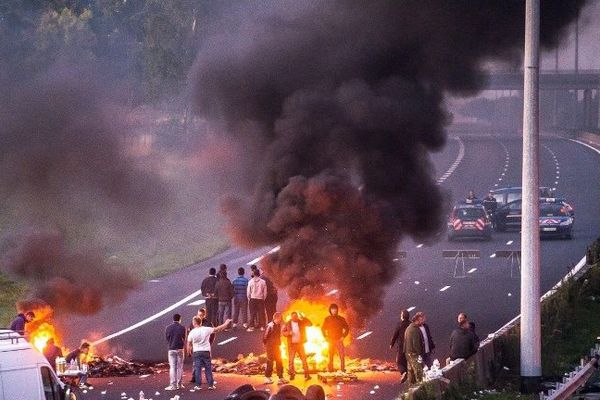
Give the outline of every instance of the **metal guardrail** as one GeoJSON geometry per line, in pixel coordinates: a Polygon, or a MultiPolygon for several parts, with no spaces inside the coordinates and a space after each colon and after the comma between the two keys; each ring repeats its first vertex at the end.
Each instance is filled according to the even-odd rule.
{"type": "Polygon", "coordinates": [[[588,380],[597,369],[600,358],[600,354],[596,354],[589,362],[575,372],[570,374],[568,378],[565,377],[564,383],[557,383],[557,390],[550,389],[548,395],[540,392],[540,400],[568,400],[574,392],[588,380]]]}

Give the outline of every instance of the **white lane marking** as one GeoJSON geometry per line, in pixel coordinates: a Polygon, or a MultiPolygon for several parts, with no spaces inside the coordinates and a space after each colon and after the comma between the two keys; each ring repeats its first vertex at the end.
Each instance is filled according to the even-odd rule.
{"type": "MultiPolygon", "coordinates": [[[[266,254],[264,254],[248,262],[247,265],[252,265],[256,264],[262,260],[266,255],[266,254]]],[[[267,252],[267,254],[273,254],[274,253],[279,251],[281,246],[277,246],[267,252]]]]}
{"type": "Polygon", "coordinates": [[[187,304],[189,306],[199,306],[205,303],[205,302],[206,301],[201,299],[187,304]]]}
{"type": "Polygon", "coordinates": [[[373,333],[372,331],[367,331],[356,338],[357,340],[361,340],[367,337],[373,333]]]}
{"type": "Polygon", "coordinates": [[[587,147],[592,150],[599,154],[600,154],[600,150],[599,150],[592,146],[584,142],[578,140],[572,139],[567,139],[569,140],[587,147]]]}
{"type": "Polygon", "coordinates": [[[218,343],[217,345],[221,346],[231,342],[237,339],[237,337],[233,336],[235,337],[232,337],[223,341],[218,343]]]}
{"type": "Polygon", "coordinates": [[[510,240],[506,242],[506,245],[511,245],[513,242],[513,240],[510,240]]]}
{"type": "Polygon", "coordinates": [[[478,268],[472,268],[466,273],[470,274],[478,270],[476,269],[478,268]]]}
{"type": "Polygon", "coordinates": [[[416,285],[419,285],[420,283],[420,281],[414,281],[415,286],[416,285]]]}
{"type": "Polygon", "coordinates": [[[459,144],[459,151],[457,157],[453,163],[452,163],[448,169],[442,176],[437,179],[437,183],[440,184],[444,182],[448,177],[452,175],[452,174],[461,162],[464,157],[465,151],[465,147],[463,141],[457,135],[451,138],[457,140],[459,144]]]}
{"type": "Polygon", "coordinates": [[[248,262],[247,265],[252,265],[256,264],[262,260],[263,257],[264,259],[264,255],[262,255],[248,262]]]}
{"type": "Polygon", "coordinates": [[[149,282],[154,283],[162,282],[158,279],[151,279],[153,280],[149,280],[149,282]]]}
{"type": "Polygon", "coordinates": [[[419,244],[415,247],[419,248],[422,248],[423,246],[422,242],[421,244],[419,244]]]}
{"type": "Polygon", "coordinates": [[[326,292],[326,296],[331,296],[337,293],[338,293],[339,290],[338,289],[334,289],[332,290],[327,293],[326,292]]]}
{"type": "Polygon", "coordinates": [[[415,308],[416,310],[416,306],[412,306],[406,309],[408,310],[406,311],[410,312],[414,310],[415,308]]]}
{"type": "Polygon", "coordinates": [[[491,258],[495,258],[496,257],[496,253],[494,253],[489,256],[491,258]]]}
{"type": "Polygon", "coordinates": [[[188,302],[201,294],[201,290],[197,290],[184,298],[161,311],[128,327],[90,343],[93,347],[99,344],[126,333],[138,328],[164,315],[178,307],[188,302]]]}
{"type": "Polygon", "coordinates": [[[438,291],[443,292],[450,288],[452,286],[446,285],[448,286],[445,286],[438,291]]]}

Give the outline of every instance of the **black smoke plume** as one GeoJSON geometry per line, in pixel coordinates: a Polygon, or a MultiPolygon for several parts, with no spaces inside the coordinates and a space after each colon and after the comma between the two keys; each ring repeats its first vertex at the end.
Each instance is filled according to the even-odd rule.
{"type": "MultiPolygon", "coordinates": [[[[196,111],[242,141],[259,137],[247,153],[253,158],[255,178],[252,194],[241,194],[225,202],[224,209],[230,220],[230,232],[239,243],[250,246],[280,243],[282,249],[265,260],[264,267],[280,287],[287,287],[292,297],[320,298],[326,288],[339,288],[341,299],[356,324],[381,307],[383,288],[396,275],[398,267],[392,262],[393,252],[404,235],[427,241],[443,228],[445,196],[435,182],[428,153],[442,149],[447,139],[443,128],[450,120],[443,103],[445,95],[470,95],[482,88],[481,64],[489,59],[517,62],[523,48],[525,2],[513,0],[463,1],[323,1],[305,2],[279,1],[232,6],[211,30],[212,34],[202,44],[193,73],[196,111]]],[[[556,46],[568,23],[578,15],[584,1],[542,1],[541,43],[544,47],[556,46]]]]}
{"type": "Polygon", "coordinates": [[[0,263],[0,271],[30,283],[33,295],[50,304],[56,312],[95,313],[106,303],[122,299],[137,283],[135,276],[125,265],[115,265],[106,261],[108,256],[98,237],[110,236],[111,232],[148,226],[169,200],[169,190],[156,174],[136,163],[126,150],[128,126],[122,109],[103,87],[109,87],[107,80],[101,82],[90,70],[62,65],[54,67],[40,76],[6,87],[0,100],[0,201],[4,208],[0,263]]]}

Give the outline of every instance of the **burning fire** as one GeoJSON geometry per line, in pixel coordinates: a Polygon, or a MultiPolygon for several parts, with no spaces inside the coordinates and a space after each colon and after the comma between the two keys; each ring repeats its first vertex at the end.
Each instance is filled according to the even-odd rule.
{"type": "Polygon", "coordinates": [[[47,341],[52,337],[58,347],[59,340],[57,332],[54,326],[48,322],[43,322],[29,334],[29,339],[33,346],[41,353],[43,353],[43,350],[46,346],[47,341]]]}
{"type": "MultiPolygon", "coordinates": [[[[329,316],[329,303],[321,302],[313,302],[305,300],[294,300],[287,308],[283,315],[286,322],[291,319],[290,314],[295,311],[312,322],[312,326],[306,328],[306,333],[307,341],[304,346],[308,364],[311,370],[326,370],[328,363],[328,343],[322,334],[321,327],[326,317],[329,316]]],[[[288,362],[287,338],[282,337],[282,343],[280,347],[282,358],[284,365],[288,362]]],[[[295,360],[295,366],[296,370],[302,370],[302,365],[298,356],[295,360]]],[[[346,336],[345,343],[346,347],[350,342],[350,336],[346,336]]],[[[334,359],[334,364],[338,365],[338,360],[337,355],[334,359]]],[[[340,314],[344,316],[343,310],[340,310],[340,314]]]]}

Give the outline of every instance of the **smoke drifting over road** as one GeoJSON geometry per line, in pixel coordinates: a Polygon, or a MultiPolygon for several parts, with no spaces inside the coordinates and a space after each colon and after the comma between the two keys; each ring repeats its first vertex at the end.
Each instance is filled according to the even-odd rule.
{"type": "Polygon", "coordinates": [[[134,276],[125,268],[105,262],[107,255],[96,240],[101,228],[90,222],[102,219],[107,227],[119,226],[124,229],[149,223],[166,203],[169,191],[159,178],[139,166],[126,154],[123,140],[126,129],[124,116],[87,71],[63,66],[54,68],[42,76],[6,89],[0,103],[0,199],[5,207],[3,218],[20,223],[11,230],[4,229],[1,241],[0,271],[30,282],[34,294],[54,307],[56,312],[95,313],[107,302],[119,300],[137,284],[134,276]]]}
{"type": "MultiPolygon", "coordinates": [[[[241,140],[257,138],[247,152],[253,161],[256,180],[251,194],[228,199],[223,207],[230,220],[230,231],[237,242],[251,247],[280,242],[282,250],[266,259],[264,267],[280,287],[288,287],[291,296],[321,297],[326,287],[340,288],[340,300],[347,307],[355,324],[381,307],[383,286],[391,282],[399,267],[391,260],[399,240],[406,234],[420,241],[430,239],[443,228],[446,200],[434,179],[428,152],[440,150],[446,142],[444,126],[450,121],[443,104],[445,94],[470,95],[480,89],[480,66],[485,59],[516,60],[521,55],[524,29],[524,1],[437,1],[410,2],[382,1],[271,2],[232,7],[212,30],[213,34],[202,44],[193,73],[197,111],[241,140]]],[[[584,1],[542,1],[542,44],[547,47],[556,45],[567,24],[576,17],[584,1]]]]}

